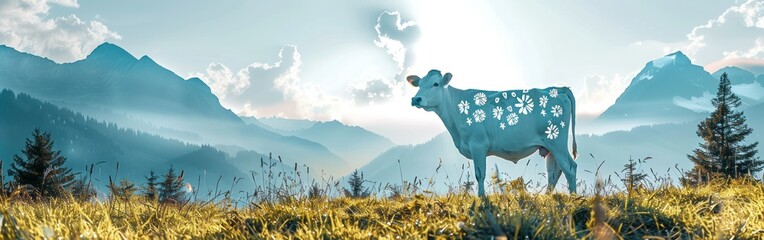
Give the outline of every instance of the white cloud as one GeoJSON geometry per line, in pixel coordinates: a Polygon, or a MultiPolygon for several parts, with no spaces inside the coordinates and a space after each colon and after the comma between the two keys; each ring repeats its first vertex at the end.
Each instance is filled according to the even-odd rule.
{"type": "Polygon", "coordinates": [[[616,74],[611,77],[607,77],[599,74],[590,74],[585,79],[584,88],[577,98],[577,106],[586,106],[586,108],[579,108],[580,114],[589,115],[595,115],[604,111],[614,103],[619,96],[623,93],[637,73],[636,71],[624,75],[620,74],[616,74]]]}
{"type": "Polygon", "coordinates": [[[362,105],[385,102],[396,96],[400,96],[402,92],[400,88],[402,88],[402,84],[393,82],[380,77],[376,77],[365,81],[357,82],[348,87],[348,91],[353,97],[355,103],[362,105]]]}
{"type": "Polygon", "coordinates": [[[760,59],[764,50],[764,37],[759,37],[754,42],[754,46],[749,49],[745,50],[737,50],[728,52],[724,51],[724,60],[747,58],[760,59]]]}
{"type": "Polygon", "coordinates": [[[57,4],[62,6],[69,7],[78,8],[79,6],[77,0],[50,0],[49,2],[57,4]]]}
{"type": "Polygon", "coordinates": [[[758,0],[749,0],[739,5],[731,6],[716,18],[708,20],[705,24],[694,27],[691,32],[687,34],[688,44],[683,49],[687,55],[703,64],[718,60],[722,58],[727,59],[751,57],[758,55],[761,51],[760,47],[761,43],[759,39],[764,36],[764,1],[758,0]],[[754,47],[739,47],[743,46],[751,46],[752,43],[754,47]]]}
{"type": "Polygon", "coordinates": [[[220,99],[222,105],[241,115],[250,115],[260,117],[266,117],[275,116],[293,118],[332,119],[337,116],[336,107],[344,104],[339,98],[325,94],[319,86],[301,81],[300,70],[302,63],[300,54],[296,46],[288,45],[281,49],[279,53],[279,60],[274,63],[254,63],[234,73],[225,65],[218,63],[211,63],[204,73],[192,73],[191,76],[201,78],[220,99]]]}
{"type": "Polygon", "coordinates": [[[385,50],[395,64],[396,68],[394,71],[382,73],[378,72],[370,74],[366,72],[365,76],[358,78],[363,80],[353,82],[348,85],[346,90],[351,96],[355,104],[362,105],[377,104],[384,103],[396,97],[401,97],[403,93],[404,82],[401,76],[411,67],[414,61],[414,52],[412,48],[413,44],[418,40],[420,34],[419,28],[415,22],[410,20],[404,21],[401,17],[400,13],[396,11],[390,12],[385,10],[378,17],[374,28],[377,34],[377,39],[373,41],[376,46],[385,50]]]}
{"type": "Polygon", "coordinates": [[[396,63],[399,69],[399,74],[403,72],[412,65],[414,58],[413,51],[410,51],[411,45],[415,43],[420,34],[419,29],[415,22],[411,21],[403,21],[398,11],[391,12],[385,11],[379,15],[375,29],[377,33],[377,39],[373,41],[378,47],[385,48],[389,54],[396,63]]]}
{"type": "Polygon", "coordinates": [[[74,14],[63,17],[49,18],[48,13],[52,3],[66,7],[79,7],[77,0],[7,0],[0,3],[0,44],[4,44],[19,50],[46,57],[59,62],[68,62],[84,58],[94,48],[105,41],[111,39],[121,39],[120,35],[110,30],[101,22],[96,20],[84,21],[74,14]]]}

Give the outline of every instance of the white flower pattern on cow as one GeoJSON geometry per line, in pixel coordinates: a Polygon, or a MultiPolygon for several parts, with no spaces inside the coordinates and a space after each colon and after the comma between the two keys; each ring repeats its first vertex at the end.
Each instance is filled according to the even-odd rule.
{"type": "Polygon", "coordinates": [[[470,127],[472,123],[472,122],[471,118],[467,118],[466,122],[470,127]]]}
{"type": "Polygon", "coordinates": [[[548,100],[547,96],[543,95],[545,96],[540,97],[539,100],[539,106],[542,106],[540,107],[545,108],[547,104],[548,100]]]}
{"type": "Polygon", "coordinates": [[[515,104],[515,107],[517,107],[519,113],[526,115],[532,112],[534,106],[533,101],[534,100],[527,95],[521,95],[523,96],[517,98],[518,103],[515,104]]]}
{"type": "Polygon", "coordinates": [[[560,105],[555,105],[552,109],[552,115],[553,113],[554,117],[558,117],[562,115],[563,114],[563,110],[560,105]]]}
{"type": "Polygon", "coordinates": [[[518,124],[519,120],[519,116],[515,113],[513,112],[509,114],[508,114],[506,118],[507,122],[510,126],[514,126],[514,125],[518,124]]]}
{"type": "Polygon", "coordinates": [[[546,110],[542,109],[540,112],[540,114],[544,117],[546,117],[546,113],[547,115],[546,110]]]}
{"type": "Polygon", "coordinates": [[[506,126],[505,126],[504,122],[500,122],[500,127],[502,130],[505,129],[506,126]]]}
{"type": "Polygon", "coordinates": [[[549,93],[549,96],[553,98],[556,98],[558,95],[558,90],[556,89],[551,89],[549,93]]]}
{"type": "Polygon", "coordinates": [[[565,127],[565,123],[566,122],[562,121],[560,123],[561,128],[564,128],[565,127]]]}
{"type": "Polygon", "coordinates": [[[500,120],[503,114],[503,108],[499,106],[496,106],[493,110],[493,117],[500,120]]]}
{"type": "Polygon", "coordinates": [[[547,138],[553,140],[557,138],[559,134],[559,130],[556,125],[552,124],[550,124],[547,128],[545,132],[546,135],[547,133],[547,138]]]}
{"type": "Polygon", "coordinates": [[[458,105],[458,106],[460,113],[463,113],[468,115],[469,110],[470,106],[469,107],[469,102],[465,101],[461,101],[458,105]]]}
{"type": "Polygon", "coordinates": [[[487,100],[485,93],[481,92],[480,92],[474,95],[474,102],[477,106],[481,106],[485,104],[487,100]]]}
{"type": "Polygon", "coordinates": [[[473,116],[475,123],[481,122],[485,120],[486,116],[486,114],[482,109],[478,109],[473,112],[473,116]]]}

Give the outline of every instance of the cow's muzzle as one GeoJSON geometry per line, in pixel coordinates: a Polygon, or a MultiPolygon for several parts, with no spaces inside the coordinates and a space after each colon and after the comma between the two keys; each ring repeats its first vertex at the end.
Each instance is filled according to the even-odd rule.
{"type": "Polygon", "coordinates": [[[413,97],[411,103],[412,106],[419,106],[422,100],[422,98],[420,97],[413,97]]]}

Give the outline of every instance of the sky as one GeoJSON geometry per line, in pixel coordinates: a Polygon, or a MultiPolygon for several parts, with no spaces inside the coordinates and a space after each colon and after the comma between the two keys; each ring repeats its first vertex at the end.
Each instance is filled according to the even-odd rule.
{"type": "Polygon", "coordinates": [[[764,64],[764,1],[698,1],[680,0],[613,1],[599,0],[582,2],[564,1],[411,1],[331,0],[318,2],[305,0],[283,1],[194,1],[1,0],[0,5],[0,43],[60,62],[81,60],[102,42],[115,43],[138,57],[145,55],[184,78],[198,77],[208,84],[224,106],[243,116],[270,117],[321,120],[339,120],[347,124],[360,126],[385,136],[399,144],[421,143],[446,130],[435,114],[410,107],[410,99],[417,91],[403,80],[407,74],[425,75],[431,68],[453,73],[451,87],[466,89],[504,90],[568,85],[576,95],[579,118],[593,118],[610,106],[646,63],[674,51],[683,51],[695,64],[705,66],[709,72],[737,62],[764,64]]]}

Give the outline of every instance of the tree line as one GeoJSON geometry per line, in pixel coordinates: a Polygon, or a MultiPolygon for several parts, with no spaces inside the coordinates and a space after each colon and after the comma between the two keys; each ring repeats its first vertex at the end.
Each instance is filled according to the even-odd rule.
{"type": "MultiPolygon", "coordinates": [[[[43,200],[71,196],[77,200],[88,201],[98,196],[89,176],[76,177],[83,173],[76,173],[64,165],[67,159],[58,150],[54,150],[54,141],[49,133],[36,128],[32,133],[32,137],[25,140],[25,146],[21,151],[21,155],[15,154],[8,170],[8,175],[11,179],[6,183],[3,174],[0,174],[0,196],[7,196],[13,193],[34,200],[43,200]]],[[[116,185],[111,179],[106,187],[109,191],[110,197],[126,199],[137,196],[163,203],[182,203],[187,201],[183,183],[183,171],[177,175],[172,165],[163,176],[157,175],[154,171],[150,171],[149,175],[145,177],[146,183],[140,188],[125,178],[116,185]]],[[[93,165],[85,171],[92,175],[93,165]]],[[[0,173],[2,173],[2,163],[0,159],[0,173]]]]}

